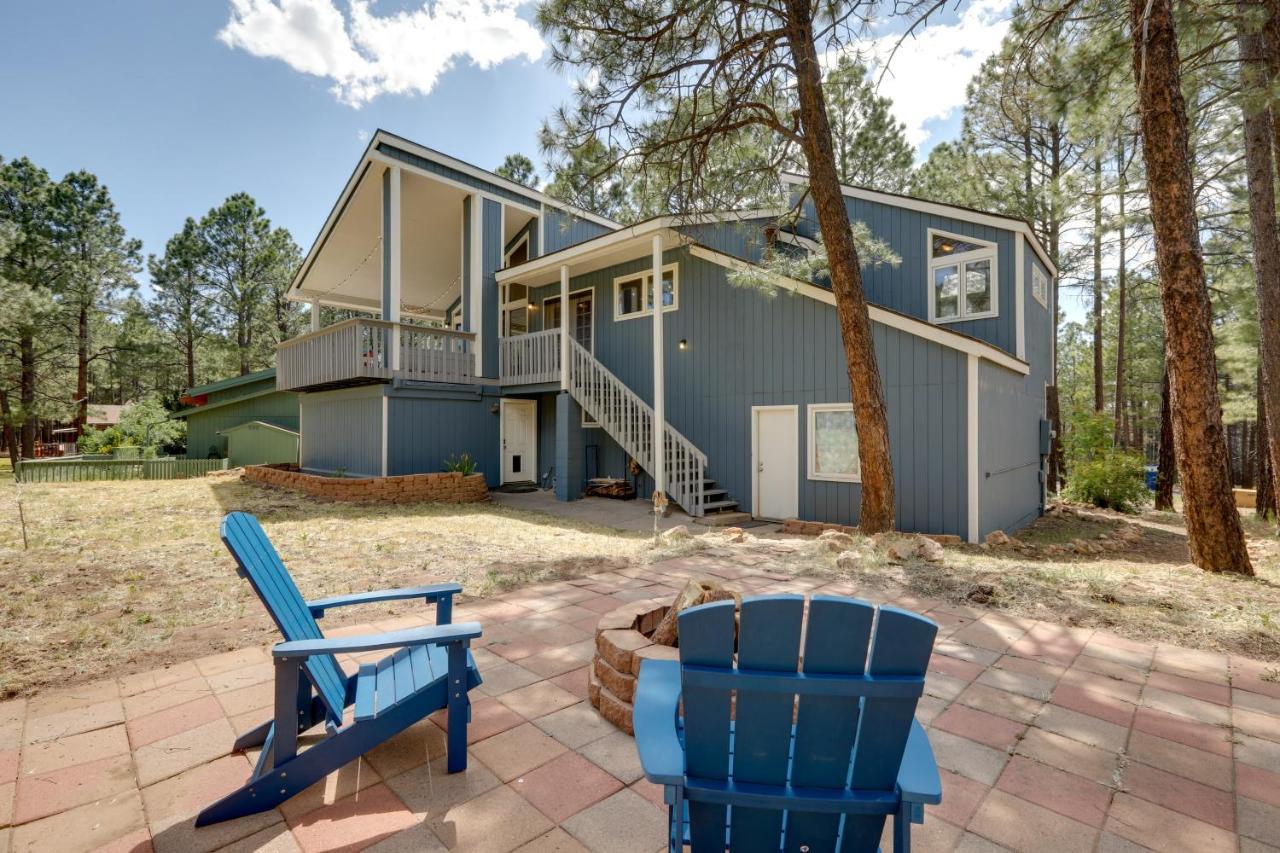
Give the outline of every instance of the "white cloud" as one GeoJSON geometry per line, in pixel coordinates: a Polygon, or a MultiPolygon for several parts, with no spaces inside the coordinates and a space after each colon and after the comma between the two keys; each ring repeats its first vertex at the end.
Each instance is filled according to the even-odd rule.
{"type": "Polygon", "coordinates": [[[421,7],[380,17],[371,10],[369,0],[347,0],[346,15],[335,4],[338,0],[231,0],[230,20],[217,36],[224,43],[259,57],[281,60],[297,71],[333,80],[332,93],[343,102],[357,107],[383,94],[429,94],[439,79],[459,59],[467,59],[483,69],[522,56],[533,62],[541,57],[545,46],[537,30],[516,12],[527,0],[436,0],[422,3],[421,7]]]}
{"type": "MultiPolygon", "coordinates": [[[[929,122],[944,119],[963,108],[966,86],[985,60],[999,49],[1001,41],[1009,29],[1013,0],[977,0],[968,5],[955,23],[928,25],[901,43],[889,64],[888,72],[881,77],[877,68],[875,73],[879,83],[879,93],[893,100],[893,114],[905,124],[908,141],[917,147],[931,135],[925,127],[929,122]]],[[[873,50],[876,61],[884,63],[899,40],[900,33],[877,37],[873,50]]]]}

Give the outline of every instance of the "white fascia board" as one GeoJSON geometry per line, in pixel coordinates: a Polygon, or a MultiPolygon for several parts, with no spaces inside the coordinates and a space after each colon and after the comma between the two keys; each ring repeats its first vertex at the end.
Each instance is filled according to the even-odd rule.
{"type": "Polygon", "coordinates": [[[1026,285],[1024,273],[1025,262],[1024,251],[1025,237],[1020,233],[1015,235],[1015,268],[1014,275],[1015,297],[1015,352],[1018,358],[1026,360],[1026,346],[1025,291],[1026,285]]]}
{"type": "Polygon", "coordinates": [[[979,471],[980,467],[979,446],[979,392],[980,374],[978,357],[971,353],[967,359],[967,378],[966,382],[967,402],[966,406],[967,412],[966,442],[967,456],[967,523],[969,544],[978,544],[980,540],[980,488],[979,471]]]}
{"type": "MultiPolygon", "coordinates": [[[[696,225],[774,217],[782,213],[777,209],[769,208],[717,213],[695,214],[686,216],[670,215],[657,217],[560,249],[514,267],[497,271],[497,281],[501,283],[522,276],[536,275],[566,264],[576,266],[589,262],[595,257],[615,251],[630,241],[650,237],[655,231],[668,230],[672,239],[689,242],[690,238],[676,230],[682,226],[696,225]]],[[[575,270],[576,274],[590,270],[575,270]]]]}
{"type": "MultiPolygon", "coordinates": [[[[979,357],[1024,376],[1029,374],[1031,366],[993,345],[873,304],[867,304],[870,320],[939,344],[954,350],[979,357]]],[[[808,283],[773,274],[773,282],[780,287],[834,307],[836,298],[831,291],[808,283]]],[[[690,247],[690,253],[694,256],[730,269],[760,269],[745,261],[696,244],[690,247]]]]}
{"type": "MultiPolygon", "coordinates": [[[[1002,215],[971,210],[964,207],[845,185],[840,185],[844,196],[949,218],[1023,234],[1048,270],[1056,277],[1059,271],[1049,258],[1031,227],[1023,220],[1002,215]]],[[[782,182],[796,184],[808,184],[807,176],[791,173],[783,173],[782,182]]]]}
{"type": "MultiPolygon", "coordinates": [[[[600,215],[556,199],[541,192],[449,156],[383,130],[378,130],[371,142],[370,151],[376,151],[376,145],[382,143],[408,151],[418,156],[495,185],[611,229],[622,227],[619,223],[600,215]]],[[[478,188],[468,187],[468,191],[475,192],[478,188]]],[[[515,203],[505,199],[498,199],[506,203],[515,203]]],[[[427,173],[434,177],[440,177],[432,173],[427,173]]],[[[533,212],[538,212],[533,208],[528,208],[533,212]]]]}

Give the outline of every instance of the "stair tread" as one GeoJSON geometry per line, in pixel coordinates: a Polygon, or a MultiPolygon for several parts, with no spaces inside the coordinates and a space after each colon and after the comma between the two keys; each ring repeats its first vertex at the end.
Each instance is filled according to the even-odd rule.
{"type": "Polygon", "coordinates": [[[703,511],[716,510],[731,507],[737,507],[738,505],[737,501],[727,500],[722,500],[718,501],[703,502],[703,511]]]}

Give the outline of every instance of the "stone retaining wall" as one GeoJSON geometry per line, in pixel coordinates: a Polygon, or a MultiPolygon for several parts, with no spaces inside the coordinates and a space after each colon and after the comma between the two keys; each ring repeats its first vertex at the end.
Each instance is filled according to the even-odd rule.
{"type": "Polygon", "coordinates": [[[430,473],[384,477],[333,477],[304,473],[291,464],[245,466],[243,476],[246,481],[265,485],[299,490],[318,498],[338,501],[396,503],[440,502],[461,503],[483,502],[488,500],[488,490],[483,474],[464,475],[456,472],[430,473]]]}

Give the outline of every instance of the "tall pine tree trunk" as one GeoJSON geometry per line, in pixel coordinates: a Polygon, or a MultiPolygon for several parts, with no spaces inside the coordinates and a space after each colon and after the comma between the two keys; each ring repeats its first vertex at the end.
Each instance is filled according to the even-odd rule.
{"type": "Polygon", "coordinates": [[[873,343],[871,324],[865,299],[858,256],[832,150],[832,137],[821,84],[821,67],[813,41],[812,5],[806,0],[786,0],[789,43],[796,74],[800,124],[803,130],[802,146],[809,168],[810,188],[830,262],[830,274],[851,388],[862,472],[862,488],[859,527],[866,534],[894,529],[895,495],[886,406],[873,343]]]}
{"type": "MultiPolygon", "coordinates": [[[[1267,45],[1263,33],[1252,29],[1257,23],[1241,21],[1238,33],[1243,110],[1244,148],[1254,260],[1253,265],[1260,332],[1259,345],[1260,380],[1258,386],[1258,397],[1265,400],[1268,411],[1280,411],[1280,235],[1277,230],[1272,143],[1275,118],[1267,104],[1266,94],[1269,72],[1267,45]]],[[[1280,459],[1280,430],[1269,430],[1267,451],[1272,461],[1280,459]]],[[[1246,2],[1241,4],[1242,11],[1266,10],[1266,2],[1246,2]]],[[[1271,465],[1273,491],[1280,491],[1280,469],[1271,465]]]]}
{"type": "MultiPolygon", "coordinates": [[[[1058,287],[1056,280],[1052,288],[1050,309],[1053,322],[1053,340],[1051,366],[1051,386],[1047,390],[1046,413],[1051,423],[1052,432],[1048,470],[1049,490],[1055,493],[1059,491],[1065,478],[1065,453],[1061,438],[1063,430],[1058,382],[1058,349],[1056,336],[1061,324],[1061,312],[1058,287]]],[[[1050,125],[1050,212],[1047,218],[1050,256],[1055,265],[1059,267],[1062,220],[1060,205],[1060,191],[1063,166],[1062,159],[1062,136],[1060,124],[1055,121],[1050,125]]]]}
{"type": "Polygon", "coordinates": [[[20,429],[20,450],[23,458],[30,459],[35,457],[36,434],[38,425],[35,416],[36,384],[37,386],[35,344],[33,334],[25,329],[20,335],[19,348],[20,373],[19,384],[19,402],[22,419],[20,429]]]}
{"type": "Polygon", "coordinates": [[[1133,61],[1161,295],[1173,430],[1191,559],[1202,570],[1253,573],[1230,483],[1214,353],[1211,309],[1200,246],[1188,150],[1188,135],[1185,106],[1180,87],[1179,57],[1170,0],[1130,0],[1133,61]]]}
{"type": "Polygon", "coordinates": [[[1160,425],[1158,445],[1157,473],[1155,495],[1155,509],[1161,511],[1173,511],[1173,488],[1176,477],[1176,465],[1170,396],[1170,384],[1167,368],[1162,375],[1160,425]]]}
{"type": "Polygon", "coordinates": [[[75,434],[77,440],[83,433],[87,422],[88,404],[88,370],[90,341],[89,324],[89,306],[82,301],[78,307],[77,328],[77,361],[76,398],[76,412],[74,420],[75,434]]]}
{"type": "Polygon", "coordinates": [[[1105,407],[1103,355],[1103,293],[1102,270],[1102,162],[1100,154],[1095,156],[1094,165],[1093,228],[1093,302],[1092,315],[1093,323],[1094,411],[1101,413],[1105,407]]]}
{"type": "MultiPolygon", "coordinates": [[[[1274,518],[1276,514],[1276,491],[1274,487],[1274,479],[1272,457],[1267,451],[1270,428],[1268,422],[1268,411],[1263,398],[1259,394],[1257,405],[1257,443],[1258,451],[1256,457],[1257,472],[1256,477],[1257,489],[1256,493],[1255,512],[1261,518],[1274,518]]],[[[1259,384],[1261,381],[1261,368],[1259,367],[1259,384]]]]}
{"type": "Polygon", "coordinates": [[[1118,446],[1131,446],[1130,421],[1131,411],[1125,400],[1125,358],[1127,302],[1126,283],[1126,248],[1125,197],[1126,148],[1123,134],[1118,139],[1117,160],[1118,244],[1117,288],[1117,339],[1115,385],[1114,393],[1116,417],[1114,442],[1118,446]]]}

